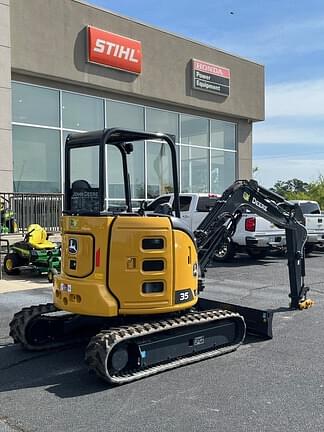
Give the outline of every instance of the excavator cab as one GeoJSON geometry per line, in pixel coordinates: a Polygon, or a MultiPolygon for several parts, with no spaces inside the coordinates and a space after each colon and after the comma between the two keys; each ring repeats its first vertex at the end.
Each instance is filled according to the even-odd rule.
{"type": "Polygon", "coordinates": [[[180,219],[176,151],[172,138],[166,134],[137,132],[118,129],[110,129],[102,131],[69,135],[66,140],[65,175],[65,208],[62,220],[62,270],[55,283],[54,290],[55,306],[76,313],[109,317],[123,315],[135,315],[168,313],[190,308],[198,301],[198,263],[196,245],[192,234],[180,219]],[[161,212],[147,217],[142,211],[134,211],[132,205],[130,171],[128,167],[128,159],[136,146],[145,140],[153,145],[159,143],[169,148],[173,181],[172,188],[175,195],[174,216],[161,212]],[[112,204],[108,195],[110,162],[108,158],[112,147],[118,155],[123,184],[119,191],[124,200],[112,204]]]}

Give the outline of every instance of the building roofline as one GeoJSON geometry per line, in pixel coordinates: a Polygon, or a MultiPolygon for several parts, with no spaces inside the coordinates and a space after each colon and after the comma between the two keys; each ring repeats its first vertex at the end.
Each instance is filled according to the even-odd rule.
{"type": "Polygon", "coordinates": [[[100,7],[96,5],[83,0],[72,0],[72,2],[81,4],[82,5],[105,12],[120,18],[130,21],[135,22],[135,23],[145,27],[160,31],[161,32],[193,43],[201,46],[213,49],[231,57],[233,57],[259,66],[264,67],[264,65],[253,60],[228,52],[209,44],[187,37],[183,35],[179,34],[154,26],[133,18],[126,16],[120,14],[103,7],[100,7]]]}

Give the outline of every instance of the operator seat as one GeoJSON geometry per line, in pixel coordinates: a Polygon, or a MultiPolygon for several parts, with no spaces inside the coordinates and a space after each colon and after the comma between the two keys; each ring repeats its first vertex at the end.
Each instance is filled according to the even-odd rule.
{"type": "Polygon", "coordinates": [[[28,226],[27,231],[27,241],[33,248],[42,250],[45,249],[52,249],[56,248],[56,244],[48,240],[47,239],[47,235],[46,230],[39,225],[37,224],[32,224],[28,226]]]}

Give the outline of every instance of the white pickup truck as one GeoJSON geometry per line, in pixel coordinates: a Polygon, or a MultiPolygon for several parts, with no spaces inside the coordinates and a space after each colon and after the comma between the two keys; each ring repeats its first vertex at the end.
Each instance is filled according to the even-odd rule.
{"type": "Polygon", "coordinates": [[[289,202],[300,204],[299,205],[305,218],[305,224],[307,231],[307,239],[305,249],[306,254],[310,253],[318,246],[324,246],[324,215],[321,214],[321,210],[319,205],[317,201],[305,200],[293,200],[289,202]]]}
{"type": "MultiPolygon", "coordinates": [[[[226,240],[216,253],[214,259],[220,261],[225,261],[233,257],[235,253],[240,251],[248,253],[252,258],[262,258],[266,256],[271,248],[282,248],[285,244],[285,231],[278,228],[274,225],[260,216],[247,212],[242,214],[242,217],[237,225],[236,231],[231,239],[226,240]]],[[[194,231],[221,195],[190,193],[180,193],[180,207],[181,217],[193,232],[194,231]]],[[[146,213],[154,212],[158,210],[159,206],[167,203],[172,206],[173,200],[173,194],[166,194],[160,196],[146,206],[146,213]]]]}

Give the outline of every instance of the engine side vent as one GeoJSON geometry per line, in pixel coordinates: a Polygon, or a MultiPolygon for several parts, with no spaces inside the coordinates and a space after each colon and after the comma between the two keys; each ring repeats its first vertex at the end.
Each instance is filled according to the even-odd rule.
{"type": "Polygon", "coordinates": [[[151,293],[158,293],[163,292],[164,288],[164,286],[163,282],[144,282],[142,286],[142,292],[146,294],[151,293]]]}
{"type": "Polygon", "coordinates": [[[142,249],[147,250],[165,249],[164,248],[164,239],[162,238],[146,238],[142,240],[142,249]]]}
{"type": "Polygon", "coordinates": [[[142,264],[142,270],[145,271],[160,271],[164,270],[164,261],[162,260],[144,260],[142,264]]]}

